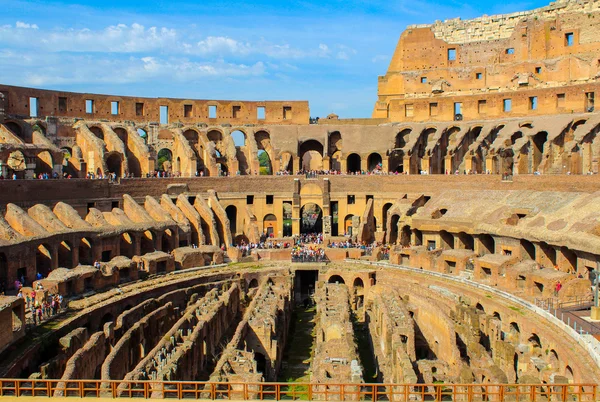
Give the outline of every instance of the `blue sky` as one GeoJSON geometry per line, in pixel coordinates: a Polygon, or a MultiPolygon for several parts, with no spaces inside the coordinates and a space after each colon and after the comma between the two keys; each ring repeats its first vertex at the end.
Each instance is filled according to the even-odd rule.
{"type": "Polygon", "coordinates": [[[234,0],[226,2],[206,0],[191,3],[174,0],[117,1],[111,0],[81,2],[0,0],[0,83],[70,91],[156,97],[173,97],[198,99],[277,100],[309,100],[312,116],[324,116],[334,111],[342,117],[370,117],[376,99],[377,75],[384,75],[400,34],[408,24],[426,23],[460,16],[464,19],[493,14],[518,11],[544,6],[548,3],[537,0],[523,2],[436,0],[399,1],[367,0],[280,1],[258,0],[244,2],[234,0]]]}

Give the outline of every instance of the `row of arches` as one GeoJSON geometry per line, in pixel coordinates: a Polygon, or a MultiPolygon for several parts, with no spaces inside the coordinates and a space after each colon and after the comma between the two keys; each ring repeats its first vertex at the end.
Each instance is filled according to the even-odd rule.
{"type": "Polygon", "coordinates": [[[119,255],[132,258],[136,255],[142,255],[158,251],[170,252],[177,247],[177,240],[175,232],[170,228],[159,231],[151,229],[138,232],[128,231],[111,238],[95,238],[90,236],[74,237],[53,241],[47,241],[33,246],[31,257],[17,258],[6,252],[0,252],[0,283],[7,288],[12,288],[15,280],[23,280],[27,283],[31,283],[39,272],[45,278],[57,267],[71,269],[79,265],[92,265],[96,260],[106,262],[119,255]]]}

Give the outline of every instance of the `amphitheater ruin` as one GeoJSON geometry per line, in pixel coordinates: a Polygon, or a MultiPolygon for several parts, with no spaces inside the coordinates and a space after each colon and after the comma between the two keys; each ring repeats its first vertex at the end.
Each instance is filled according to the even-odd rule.
{"type": "Polygon", "coordinates": [[[600,88],[600,1],[563,1],[532,11],[408,27],[401,36],[386,75],[379,78],[378,97],[371,119],[312,118],[306,101],[230,101],[129,97],[74,93],[0,85],[0,286],[0,318],[0,396],[343,400],[590,401],[600,400],[600,308],[594,299],[600,259],[600,115],[594,109],[595,90],[600,88]]]}

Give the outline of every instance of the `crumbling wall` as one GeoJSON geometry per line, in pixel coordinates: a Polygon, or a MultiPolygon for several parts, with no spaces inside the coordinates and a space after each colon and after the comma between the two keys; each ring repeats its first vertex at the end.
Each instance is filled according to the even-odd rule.
{"type": "Polygon", "coordinates": [[[361,367],[356,344],[353,335],[353,330],[350,318],[351,313],[350,304],[350,294],[346,284],[318,282],[314,297],[317,308],[317,313],[315,330],[316,336],[314,355],[311,365],[313,383],[335,383],[339,384],[363,382],[361,367]]]}
{"type": "Polygon", "coordinates": [[[211,381],[237,382],[242,381],[258,381],[262,379],[273,382],[277,377],[286,340],[292,306],[292,282],[289,276],[271,276],[263,280],[236,331],[232,339],[223,352],[210,378],[211,381]]]}
{"type": "Polygon", "coordinates": [[[177,318],[177,314],[173,307],[172,303],[168,303],[148,314],[127,331],[123,335],[114,347],[102,365],[101,374],[101,379],[123,379],[126,374],[138,363],[145,350],[152,348],[161,338],[165,330],[173,324],[177,318]]]}

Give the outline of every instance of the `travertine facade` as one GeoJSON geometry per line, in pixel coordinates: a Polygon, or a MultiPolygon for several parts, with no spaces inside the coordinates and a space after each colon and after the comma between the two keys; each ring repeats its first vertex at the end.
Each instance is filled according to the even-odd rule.
{"type": "Polygon", "coordinates": [[[593,112],[595,95],[598,91],[600,38],[598,34],[600,3],[596,1],[565,1],[552,2],[549,6],[531,11],[502,15],[487,16],[465,21],[459,18],[427,25],[409,26],[402,34],[385,76],[379,77],[378,98],[373,114],[373,118],[386,118],[390,121],[433,121],[472,120],[544,115],[593,112]]]}

